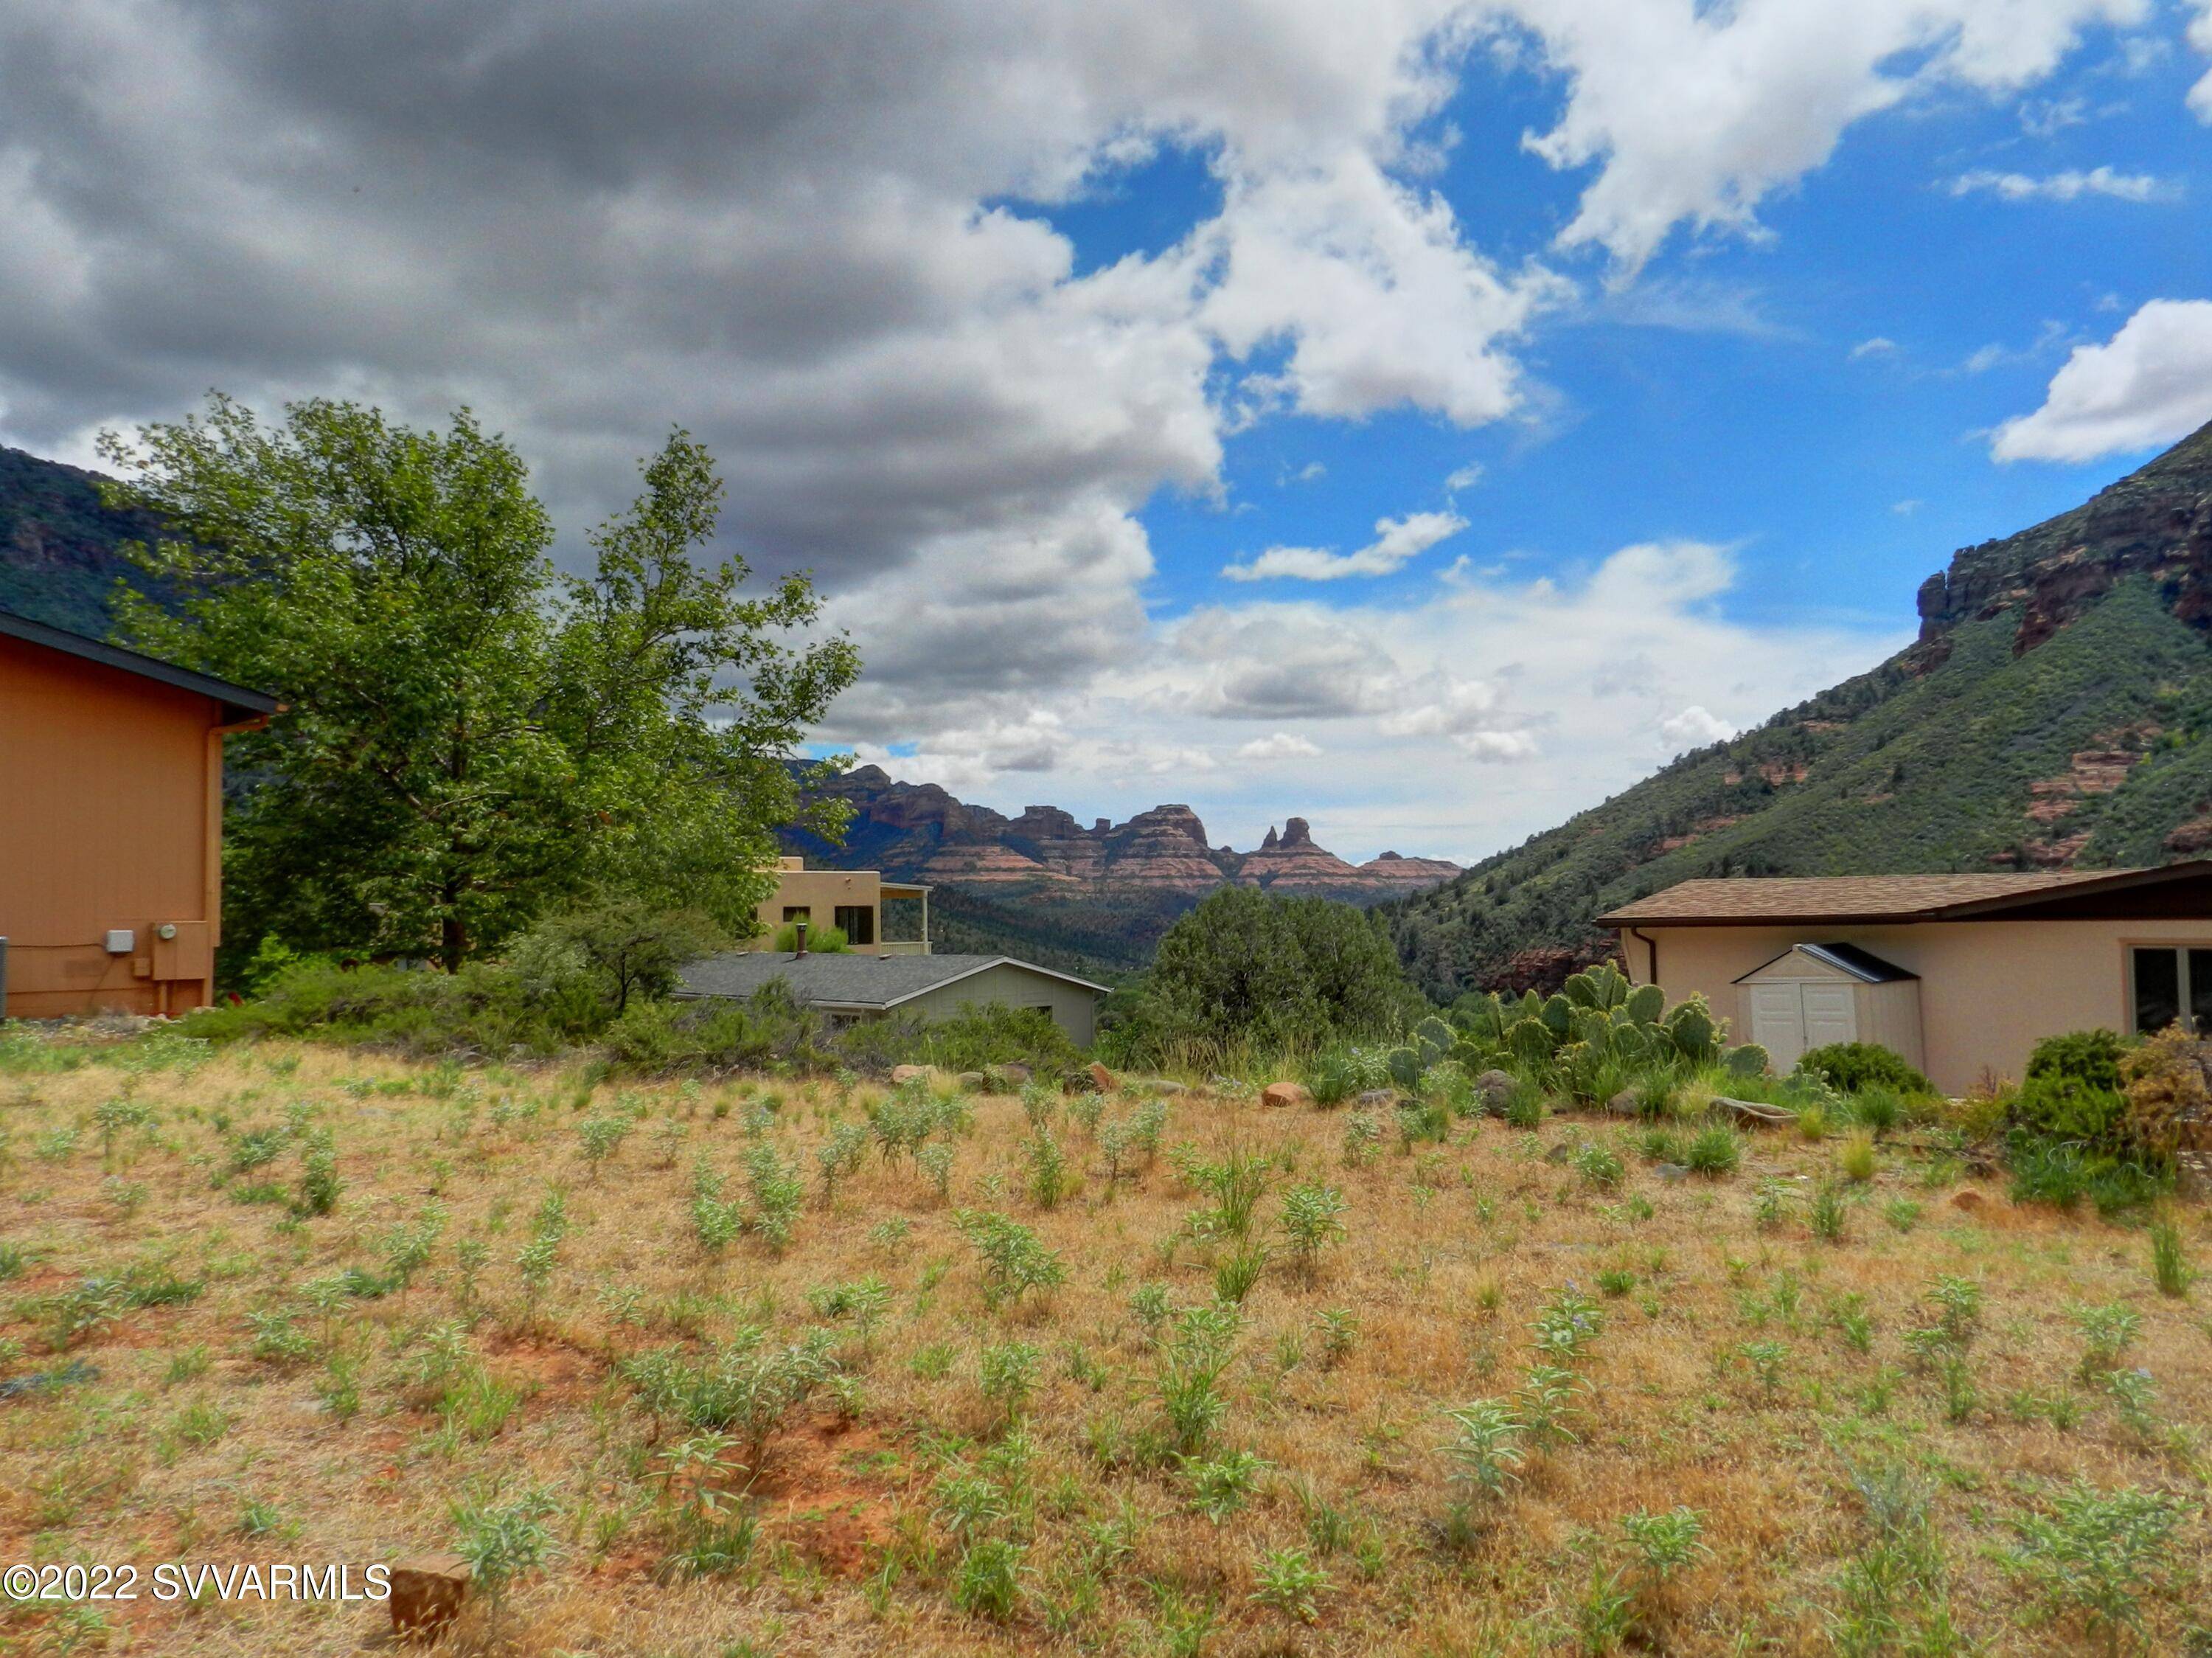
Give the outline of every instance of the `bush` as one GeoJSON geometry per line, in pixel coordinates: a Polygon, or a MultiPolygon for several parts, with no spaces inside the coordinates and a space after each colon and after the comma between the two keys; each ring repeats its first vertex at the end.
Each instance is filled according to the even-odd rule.
{"type": "Polygon", "coordinates": [[[1279,899],[1250,887],[1224,887],[1214,892],[1175,923],[1161,941],[1154,963],[1133,997],[1121,1039],[1133,1061],[1155,1060],[1174,1050],[1207,1046],[1217,1052],[1241,1043],[1272,1053],[1389,1033],[1413,1024],[1427,1008],[1403,976],[1395,948],[1371,917],[1349,905],[1317,899],[1279,899]]]}
{"type": "Polygon", "coordinates": [[[1928,1096],[1936,1092],[1929,1080],[1893,1051],[1877,1044],[1846,1041],[1809,1049],[1798,1061],[1798,1070],[1820,1077],[1837,1090],[1852,1094],[1869,1088],[1881,1088],[1900,1094],[1928,1096]]]}
{"type": "MultiPolygon", "coordinates": [[[[810,925],[807,936],[807,948],[810,954],[838,954],[849,952],[849,942],[845,931],[833,925],[810,925]]],[[[797,923],[787,923],[777,929],[773,936],[772,944],[775,952],[793,954],[798,947],[797,923]]]]}
{"type": "Polygon", "coordinates": [[[901,1064],[923,1064],[955,1072],[983,1070],[993,1065],[1020,1064],[1042,1076],[1056,1079],[1079,1063],[1081,1051],[1047,1012],[1035,1009],[1015,1009],[996,1003],[963,1007],[952,1016],[931,1021],[912,1017],[858,1021],[837,1034],[834,1045],[849,1065],[862,1070],[886,1070],[901,1064]]]}

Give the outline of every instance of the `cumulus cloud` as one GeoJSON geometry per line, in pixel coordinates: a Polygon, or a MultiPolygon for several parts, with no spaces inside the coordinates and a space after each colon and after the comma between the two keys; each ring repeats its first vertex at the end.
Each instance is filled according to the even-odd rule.
{"type": "Polygon", "coordinates": [[[1659,735],[1667,753],[1671,755],[1728,740],[1736,735],[1736,728],[1699,704],[1692,704],[1659,722],[1659,735]]]}
{"type": "Polygon", "coordinates": [[[2038,460],[2079,462],[2162,446],[2186,436],[2212,418],[2212,302],[2157,300],[2144,304],[2108,343],[2077,346],[2051,381],[2042,407],[2005,423],[1996,430],[1990,451],[2001,461],[2038,460]]]}
{"type": "Polygon", "coordinates": [[[1238,758],[1253,762],[1270,762],[1319,757],[1324,751],[1309,739],[1293,733],[1278,732],[1267,737],[1253,740],[1240,746],[1237,752],[1238,758]]]}
{"type": "Polygon", "coordinates": [[[1468,521],[1453,512],[1416,512],[1395,519],[1385,517],[1376,521],[1376,540],[1348,554],[1317,548],[1279,546],[1268,548],[1252,559],[1224,567],[1221,573],[1231,580],[1248,582],[1281,577],[1321,582],[1357,576],[1389,575],[1416,557],[1467,527],[1468,521]]]}
{"type": "Polygon", "coordinates": [[[1678,225],[1753,233],[1762,200],[1826,162],[1851,124],[1912,98],[1957,88],[1994,96],[2016,93],[2049,76],[2090,25],[2136,23],[2147,15],[2147,0],[1743,0],[1723,7],[1680,0],[1506,0],[1504,9],[1570,83],[1565,111],[1550,131],[1528,135],[1527,147],[1556,168],[1599,168],[1559,241],[1563,247],[1601,246],[1628,271],[1641,266],[1678,225]]]}
{"type": "Polygon", "coordinates": [[[2179,193],[2179,188],[2152,175],[2120,174],[2106,164],[2085,171],[2075,169],[2040,176],[1980,168],[1960,174],[1951,182],[1950,192],[1954,198],[1987,192],[2010,202],[2040,200],[2070,202],[2090,195],[2140,203],[2172,198],[2179,193]]]}
{"type": "Polygon", "coordinates": [[[1854,346],[1848,356],[1855,361],[1873,357],[1893,356],[1899,349],[1896,341],[1886,337],[1875,336],[1862,341],[1854,346]]]}

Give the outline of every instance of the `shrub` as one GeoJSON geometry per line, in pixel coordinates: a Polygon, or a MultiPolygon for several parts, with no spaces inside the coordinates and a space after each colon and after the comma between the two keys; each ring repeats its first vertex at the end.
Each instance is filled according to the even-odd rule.
{"type": "Polygon", "coordinates": [[[2052,1612],[2076,1612],[2089,1629],[2104,1632],[2107,1651],[2117,1652],[2121,1632],[2142,1631],[2141,1597],[2170,1568],[2169,1543],[2184,1515],[2180,1503],[2170,1495],[2130,1487],[2104,1494],[2083,1483],[2060,1493],[2053,1499],[2051,1513],[2021,1523],[2022,1544],[2013,1557],[2016,1566],[2039,1589],[2052,1612]]]}
{"type": "Polygon", "coordinates": [[[1840,1092],[1856,1094],[1872,1087],[1908,1095],[1929,1096],[1936,1092],[1928,1079],[1894,1051],[1879,1044],[1845,1041],[1808,1049],[1797,1062],[1799,1070],[1818,1076],[1840,1092]]]}
{"type": "Polygon", "coordinates": [[[1714,1176],[1733,1174],[1740,1166],[1741,1155],[1741,1136],[1727,1123],[1713,1123],[1698,1131],[1683,1149],[1682,1160],[1686,1167],[1697,1173],[1714,1176]]]}
{"type": "MultiPolygon", "coordinates": [[[[833,925],[809,924],[805,947],[810,954],[842,954],[849,952],[849,940],[843,930],[833,925]]],[[[786,923],[776,929],[771,940],[771,949],[781,954],[794,954],[799,947],[796,923],[786,923]]]]}

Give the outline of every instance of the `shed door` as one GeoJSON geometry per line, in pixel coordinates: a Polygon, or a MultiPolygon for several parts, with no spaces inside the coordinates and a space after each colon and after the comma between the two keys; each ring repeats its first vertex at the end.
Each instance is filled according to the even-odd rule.
{"type": "Polygon", "coordinates": [[[1808,1048],[1858,1039],[1856,987],[1850,985],[1808,983],[1802,985],[1804,1015],[1804,1039],[1808,1048]]]}
{"type": "Polygon", "coordinates": [[[1766,1049],[1777,1073],[1788,1071],[1808,1046],[1801,986],[1795,982],[1754,984],[1748,986],[1751,1008],[1751,1040],[1766,1049]]]}

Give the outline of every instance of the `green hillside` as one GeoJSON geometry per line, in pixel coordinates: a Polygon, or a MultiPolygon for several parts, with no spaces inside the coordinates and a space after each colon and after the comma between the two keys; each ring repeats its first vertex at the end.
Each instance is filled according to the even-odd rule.
{"type": "Polygon", "coordinates": [[[1544,984],[1611,948],[1591,917],[1689,877],[2088,867],[2154,863],[2212,848],[2212,427],[2081,507],[2018,536],[1964,551],[1922,590],[1923,637],[1905,652],[1733,740],[1687,755],[1626,792],[1385,913],[1408,967],[1431,994],[1446,997],[1466,987],[1544,984]]]}
{"type": "Polygon", "coordinates": [[[0,609],[102,639],[111,629],[108,600],[119,577],[142,585],[144,578],[124,560],[117,549],[125,540],[153,539],[156,521],[141,513],[116,511],[101,505],[94,474],[0,446],[0,609]]]}

